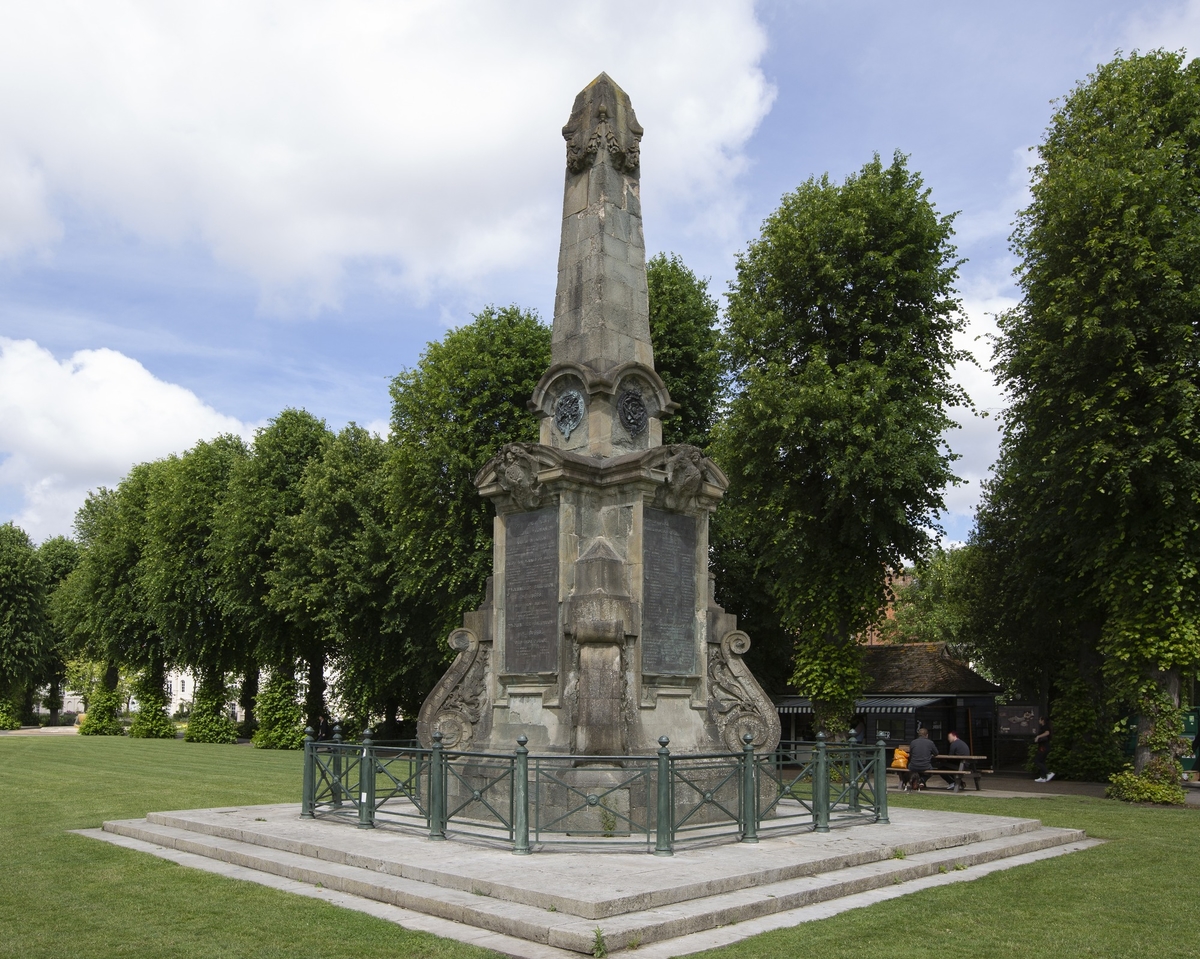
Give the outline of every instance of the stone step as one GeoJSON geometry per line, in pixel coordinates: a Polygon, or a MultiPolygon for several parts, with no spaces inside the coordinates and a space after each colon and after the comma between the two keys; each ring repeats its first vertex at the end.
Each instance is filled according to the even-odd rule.
{"type": "MultiPolygon", "coordinates": [[[[893,858],[898,848],[910,855],[1019,835],[1041,827],[1037,820],[972,817],[968,827],[948,828],[943,834],[918,836],[899,828],[870,826],[872,842],[833,840],[825,847],[806,848],[814,834],[802,834],[802,842],[769,855],[749,855],[749,849],[766,849],[778,843],[767,839],[758,847],[745,847],[739,868],[725,868],[708,875],[704,869],[689,870],[687,877],[669,876],[662,860],[649,862],[636,852],[620,855],[621,864],[643,875],[651,868],[664,873],[663,882],[624,884],[613,853],[603,853],[607,867],[617,869],[615,880],[601,891],[582,883],[549,883],[531,887],[526,876],[517,882],[513,856],[506,850],[421,841],[386,829],[356,831],[344,823],[310,822],[302,832],[297,832],[294,808],[289,806],[282,821],[272,809],[263,808],[266,821],[248,822],[236,812],[189,811],[152,813],[146,818],[150,823],[244,842],[458,890],[594,920],[837,870],[893,858]]],[[[591,873],[591,859],[583,859],[583,868],[591,873]]]]}
{"type": "MultiPolygon", "coordinates": [[[[107,832],[393,905],[498,933],[579,953],[592,953],[596,928],[600,928],[609,949],[648,944],[925,877],[1016,856],[1083,839],[1082,832],[1034,826],[948,848],[907,851],[903,858],[890,857],[732,889],[681,901],[622,912],[599,920],[498,896],[499,889],[464,890],[313,855],[319,850],[289,851],[269,845],[158,822],[135,820],[104,823],[107,832]]],[[[509,869],[522,870],[532,867],[537,860],[508,858],[509,869]]],[[[634,856],[648,867],[657,864],[653,857],[634,856]]]]}

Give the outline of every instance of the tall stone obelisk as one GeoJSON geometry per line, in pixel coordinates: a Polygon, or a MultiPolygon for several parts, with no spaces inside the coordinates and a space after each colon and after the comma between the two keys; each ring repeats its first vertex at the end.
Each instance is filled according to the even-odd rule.
{"type": "Polygon", "coordinates": [[[475,484],[496,505],[494,571],[488,602],[449,637],[458,657],[422,706],[418,733],[427,744],[436,728],[449,748],[510,750],[518,734],[528,736],[530,750],[604,757],[653,752],[661,735],[670,736],[673,751],[738,750],[747,731],[759,749],[773,749],[780,735],[776,711],[741,659],[750,640],[713,600],[708,564],[708,522],[728,483],[718,467],[693,446],[662,446],[661,420],[677,408],[653,365],[639,187],[641,129],[627,95],[604,73],[579,93],[566,126],[567,166],[550,365],[529,404],[540,420],[540,443],[508,445],[480,471],[475,484]]]}

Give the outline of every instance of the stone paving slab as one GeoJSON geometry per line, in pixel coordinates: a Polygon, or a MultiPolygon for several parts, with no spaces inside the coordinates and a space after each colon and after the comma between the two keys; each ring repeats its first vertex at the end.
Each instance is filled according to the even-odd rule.
{"type": "Polygon", "coordinates": [[[1040,827],[1036,820],[911,809],[892,809],[891,825],[872,824],[765,839],[758,844],[728,843],[696,848],[677,848],[675,856],[660,858],[645,853],[578,851],[548,845],[524,862],[507,849],[459,841],[433,842],[412,831],[388,828],[360,831],[347,822],[299,819],[295,804],[152,813],[147,822],[245,842],[457,890],[589,919],[599,919],[891,858],[899,848],[908,855],[1019,834],[1040,827]]]}
{"type": "MultiPolygon", "coordinates": [[[[100,830],[78,830],[80,834],[169,859],[180,864],[306,896],[360,911],[408,928],[491,949],[521,959],[574,959],[579,953],[408,910],[389,904],[238,866],[229,863],[100,830]]],[[[885,886],[826,901],[640,946],[638,956],[647,959],[662,959],[723,946],[772,929],[789,927],[931,887],[974,879],[991,872],[1095,846],[1099,841],[1082,839],[949,872],[932,874],[896,885],[889,881],[885,886]]]]}

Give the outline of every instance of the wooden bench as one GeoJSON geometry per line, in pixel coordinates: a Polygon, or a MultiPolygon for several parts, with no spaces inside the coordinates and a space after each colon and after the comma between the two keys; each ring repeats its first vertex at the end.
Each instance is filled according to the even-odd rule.
{"type": "MultiPolygon", "coordinates": [[[[886,771],[897,773],[900,780],[901,789],[907,788],[909,774],[918,773],[928,778],[935,776],[957,777],[959,789],[965,788],[965,777],[972,776],[977,791],[981,791],[981,779],[983,775],[991,772],[991,770],[973,769],[945,769],[937,768],[930,770],[913,770],[909,767],[901,767],[889,766],[886,771]]],[[[935,757],[936,760],[953,761],[961,763],[985,760],[989,757],[969,755],[967,756],[940,754],[935,757]]]]}

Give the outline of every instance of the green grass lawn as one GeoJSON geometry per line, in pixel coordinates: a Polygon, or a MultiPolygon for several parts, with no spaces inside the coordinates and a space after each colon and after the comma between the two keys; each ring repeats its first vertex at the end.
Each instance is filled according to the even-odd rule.
{"type": "MultiPolygon", "coordinates": [[[[479,957],[492,954],[311,900],[197,871],[68,833],[69,829],[98,826],[104,819],[140,817],[150,811],[261,802],[299,801],[300,756],[239,747],[69,736],[0,738],[0,955],[34,959],[130,957],[448,957],[479,957]]],[[[1200,810],[1129,807],[1103,800],[1069,797],[1025,800],[907,795],[893,804],[1041,818],[1046,824],[1076,827],[1111,842],[1094,849],[919,893],[788,930],[765,934],[710,954],[715,957],[852,957],[1003,956],[1192,957],[1200,952],[1200,810]]]]}

